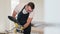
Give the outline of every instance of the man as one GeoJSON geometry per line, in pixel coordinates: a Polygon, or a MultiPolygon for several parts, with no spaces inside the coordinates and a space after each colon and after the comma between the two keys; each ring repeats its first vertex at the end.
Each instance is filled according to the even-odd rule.
{"type": "Polygon", "coordinates": [[[14,18],[16,18],[16,14],[19,14],[17,15],[17,19],[19,23],[17,24],[22,25],[23,29],[24,29],[24,32],[23,32],[24,34],[30,34],[31,31],[31,22],[33,18],[33,10],[34,10],[35,6],[33,2],[29,2],[28,4],[23,7],[23,9],[19,12],[20,8],[21,7],[20,4],[19,5],[17,5],[17,7],[14,10],[12,15],[14,18]],[[19,13],[18,12],[19,12],[19,13]]]}

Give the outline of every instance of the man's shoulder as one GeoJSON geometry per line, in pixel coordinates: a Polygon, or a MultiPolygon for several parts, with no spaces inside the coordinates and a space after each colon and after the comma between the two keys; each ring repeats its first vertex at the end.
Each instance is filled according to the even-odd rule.
{"type": "Polygon", "coordinates": [[[34,12],[32,12],[29,14],[29,18],[33,18],[34,14],[34,12]]]}

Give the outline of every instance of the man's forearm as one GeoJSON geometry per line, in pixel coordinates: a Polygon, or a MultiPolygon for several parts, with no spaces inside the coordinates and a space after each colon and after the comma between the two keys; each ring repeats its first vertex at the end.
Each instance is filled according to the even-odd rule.
{"type": "Polygon", "coordinates": [[[15,10],[14,10],[12,15],[15,19],[17,17],[15,17],[17,13],[16,12],[15,10]]]}
{"type": "Polygon", "coordinates": [[[30,23],[26,23],[24,26],[24,29],[28,27],[30,23]]]}
{"type": "Polygon", "coordinates": [[[24,29],[28,27],[32,20],[32,18],[28,18],[27,23],[23,25],[24,27],[24,29]]]}

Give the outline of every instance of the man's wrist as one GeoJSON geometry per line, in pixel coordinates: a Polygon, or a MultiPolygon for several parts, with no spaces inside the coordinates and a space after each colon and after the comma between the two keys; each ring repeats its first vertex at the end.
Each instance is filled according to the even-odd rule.
{"type": "Polygon", "coordinates": [[[22,26],[21,25],[20,30],[24,30],[24,27],[22,26]]]}

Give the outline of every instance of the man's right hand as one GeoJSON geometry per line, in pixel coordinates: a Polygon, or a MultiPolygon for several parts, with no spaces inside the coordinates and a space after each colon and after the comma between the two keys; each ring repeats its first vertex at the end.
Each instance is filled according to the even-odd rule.
{"type": "Polygon", "coordinates": [[[16,28],[18,28],[19,25],[16,23],[14,23],[16,28]]]}

